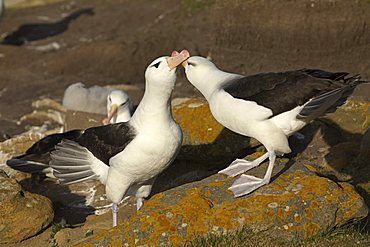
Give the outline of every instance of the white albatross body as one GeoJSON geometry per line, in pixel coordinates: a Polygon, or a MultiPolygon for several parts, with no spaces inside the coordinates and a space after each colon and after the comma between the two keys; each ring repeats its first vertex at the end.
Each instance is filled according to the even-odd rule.
{"type": "Polygon", "coordinates": [[[269,166],[263,179],[243,174],[237,179],[229,189],[237,196],[242,196],[249,193],[262,186],[269,183],[277,154],[291,153],[288,141],[288,137],[302,128],[312,120],[330,110],[343,102],[353,90],[356,85],[362,82],[359,76],[344,78],[349,73],[333,73],[320,70],[303,70],[261,74],[247,77],[237,74],[225,72],[219,69],[210,61],[202,57],[195,56],[189,58],[184,64],[186,75],[189,81],[202,93],[209,103],[210,109],[216,120],[227,128],[242,135],[255,138],[265,146],[267,153],[252,161],[247,161],[243,159],[237,159],[225,169],[218,172],[231,176],[236,176],[257,166],[269,157],[269,166]]]}
{"type": "Polygon", "coordinates": [[[63,141],[56,146],[56,150],[52,154],[51,166],[55,170],[54,174],[62,184],[69,184],[94,178],[99,180],[106,185],[106,195],[113,203],[112,207],[113,217],[113,226],[117,225],[118,204],[125,195],[133,195],[137,197],[137,209],[142,206],[143,199],[149,195],[156,176],[172,163],[178,152],[182,142],[182,132],[179,126],[172,117],[171,106],[171,96],[176,80],[175,68],[189,57],[189,53],[185,49],[180,54],[176,53],[171,57],[162,57],[157,59],[150,64],[145,72],[146,88],[144,95],[138,107],[129,122],[98,127],[88,129],[75,141],[63,141]]]}

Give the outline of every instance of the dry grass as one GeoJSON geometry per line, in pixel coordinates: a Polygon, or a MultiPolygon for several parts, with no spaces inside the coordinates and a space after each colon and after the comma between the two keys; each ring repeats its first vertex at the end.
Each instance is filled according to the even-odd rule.
{"type": "Polygon", "coordinates": [[[362,228],[357,225],[348,225],[327,232],[305,240],[294,239],[290,241],[273,238],[269,237],[266,232],[258,233],[254,233],[250,230],[245,228],[237,232],[224,235],[209,235],[206,237],[199,237],[189,244],[185,245],[187,247],[209,247],[213,246],[222,247],[222,246],[233,247],[241,246],[246,247],[255,247],[259,246],[268,247],[280,246],[289,247],[305,246],[316,247],[329,247],[336,246],[334,247],[370,246],[370,234],[365,232],[362,228]]]}

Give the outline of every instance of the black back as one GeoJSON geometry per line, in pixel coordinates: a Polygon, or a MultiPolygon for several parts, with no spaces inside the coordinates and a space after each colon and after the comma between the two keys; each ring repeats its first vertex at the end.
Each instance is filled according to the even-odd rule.
{"type": "Polygon", "coordinates": [[[126,123],[118,123],[104,126],[95,127],[87,129],[76,141],[79,145],[86,147],[94,156],[102,161],[109,166],[109,159],[120,152],[133,140],[136,135],[135,129],[126,123]]]}
{"type": "Polygon", "coordinates": [[[302,70],[273,73],[267,73],[254,75],[240,78],[226,83],[223,87],[224,90],[231,95],[236,98],[250,101],[254,101],[258,104],[271,109],[274,115],[277,115],[281,113],[292,109],[299,105],[302,105],[312,98],[326,92],[346,86],[344,78],[348,73],[343,72],[335,73],[320,70],[310,69],[302,69],[302,70]]]}

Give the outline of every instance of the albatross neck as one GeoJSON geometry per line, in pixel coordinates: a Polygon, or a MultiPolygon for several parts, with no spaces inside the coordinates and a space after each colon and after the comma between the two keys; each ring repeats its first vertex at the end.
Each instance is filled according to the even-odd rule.
{"type": "Polygon", "coordinates": [[[165,88],[158,86],[149,86],[147,82],[147,87],[145,91],[144,95],[131,120],[132,124],[138,127],[143,125],[152,123],[154,121],[168,122],[172,120],[171,103],[171,96],[174,85],[167,87],[169,88],[165,88]]]}
{"type": "Polygon", "coordinates": [[[131,116],[131,112],[129,108],[128,107],[124,109],[120,109],[119,107],[116,118],[116,122],[126,122],[130,120],[131,116]]]}
{"type": "Polygon", "coordinates": [[[215,70],[208,71],[208,73],[204,73],[203,79],[192,82],[192,83],[203,95],[208,101],[214,93],[219,91],[222,86],[228,81],[236,78],[241,77],[241,75],[225,72],[218,69],[213,69],[215,70]]]}

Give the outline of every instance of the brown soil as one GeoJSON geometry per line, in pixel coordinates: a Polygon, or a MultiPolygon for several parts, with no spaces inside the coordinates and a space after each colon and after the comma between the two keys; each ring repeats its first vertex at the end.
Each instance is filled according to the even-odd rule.
{"type": "MultiPolygon", "coordinates": [[[[174,50],[188,49],[192,55],[210,56],[220,68],[246,74],[311,67],[362,74],[365,79],[370,80],[370,1],[350,1],[342,0],[326,1],[304,0],[281,1],[205,0],[165,0],[157,1],[135,0],[82,0],[80,1],[67,1],[43,6],[21,9],[8,10],[0,22],[0,35],[11,32],[21,25],[27,23],[55,22],[61,19],[63,14],[67,14],[82,8],[93,7],[95,16],[84,15],[70,23],[68,30],[59,35],[20,46],[0,45],[0,134],[13,135],[24,131],[23,127],[16,125],[17,120],[23,115],[31,111],[31,102],[39,98],[48,97],[60,100],[66,87],[70,84],[81,81],[88,85],[102,85],[122,83],[133,84],[144,87],[144,70],[153,59],[170,53],[174,50]],[[36,51],[35,47],[46,45],[56,41],[62,48],[46,52],[36,51]],[[49,21],[41,20],[46,16],[50,17],[49,21]]],[[[186,80],[181,69],[174,94],[175,97],[200,95],[186,80]]],[[[44,240],[50,238],[50,229],[43,234],[44,240]]],[[[37,245],[35,241],[29,240],[28,245],[37,245]]]]}
{"type": "MultiPolygon", "coordinates": [[[[370,5],[368,1],[290,1],[282,3],[266,1],[220,1],[206,0],[202,1],[188,0],[137,1],[119,0],[113,1],[86,0],[82,1],[70,1],[32,8],[8,10],[0,23],[0,34],[8,33],[14,30],[22,24],[60,21],[61,16],[82,8],[93,7],[95,16],[84,15],[71,22],[67,31],[59,35],[25,45],[20,47],[0,45],[0,99],[0,121],[1,131],[12,135],[22,131],[15,123],[18,118],[31,109],[30,103],[40,97],[50,97],[61,100],[65,88],[71,83],[82,81],[89,85],[101,85],[123,83],[129,83],[144,86],[143,73],[147,64],[157,57],[185,47],[190,50],[191,54],[210,55],[220,67],[245,74],[308,67],[348,71],[352,73],[361,73],[364,78],[370,79],[370,5]],[[42,52],[30,48],[52,43],[57,42],[62,48],[56,51],[42,52]],[[50,17],[49,21],[39,20],[46,16],[50,17]]],[[[173,96],[185,96],[200,95],[185,80],[182,71],[173,96]]]]}

